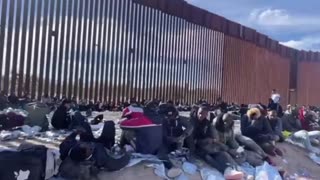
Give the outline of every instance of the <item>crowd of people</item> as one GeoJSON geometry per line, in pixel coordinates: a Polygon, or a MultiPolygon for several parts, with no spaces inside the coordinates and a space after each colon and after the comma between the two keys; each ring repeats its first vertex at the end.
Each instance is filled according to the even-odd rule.
{"type": "MultiPolygon", "coordinates": [[[[55,111],[51,120],[51,125],[56,129],[64,129],[73,131],[60,145],[61,159],[65,162],[71,161],[78,162],[92,161],[96,168],[112,171],[120,169],[130,161],[130,152],[155,155],[164,163],[169,179],[179,176],[181,172],[170,160],[169,156],[170,152],[189,152],[185,154],[189,161],[199,158],[218,170],[228,179],[241,179],[246,175],[238,168],[242,163],[247,162],[254,167],[262,165],[265,161],[274,165],[270,156],[283,156],[283,152],[277,148],[276,143],[280,143],[290,138],[301,142],[302,146],[311,151],[320,154],[320,149],[314,146],[320,144],[319,113],[317,107],[300,107],[288,105],[285,112],[280,104],[281,97],[274,89],[267,105],[261,103],[237,106],[233,103],[229,105],[219,98],[216,105],[211,105],[202,100],[192,106],[182,106],[171,101],[164,103],[157,100],[145,101],[139,104],[134,98],[115,109],[122,111],[120,126],[122,132],[119,144],[116,146],[115,134],[116,133],[114,121],[105,121],[102,133],[98,139],[94,137],[89,123],[86,117],[82,115],[79,111],[101,111],[114,109],[100,103],[78,104],[75,99],[63,99],[55,111]],[[119,159],[112,158],[108,152],[115,152],[115,147],[124,154],[119,159]],[[235,133],[234,128],[235,120],[240,120],[240,133],[235,133]],[[191,111],[189,117],[179,116],[179,110],[191,111]],[[79,135],[80,139],[75,138],[79,135]]],[[[19,104],[19,99],[14,94],[5,99],[5,94],[1,92],[0,101],[10,104],[19,104]]],[[[98,123],[102,122],[103,117],[97,116],[91,123],[98,123]]],[[[51,105],[52,101],[45,98],[41,101],[46,104],[51,105]]],[[[30,100],[25,98],[24,101],[30,100]]]]}

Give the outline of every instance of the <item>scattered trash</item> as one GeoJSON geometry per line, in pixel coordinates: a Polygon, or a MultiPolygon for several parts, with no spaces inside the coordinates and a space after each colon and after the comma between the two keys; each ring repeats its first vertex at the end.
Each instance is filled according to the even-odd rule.
{"type": "Polygon", "coordinates": [[[202,180],[223,180],[225,179],[223,175],[218,171],[215,169],[204,168],[200,170],[200,172],[202,180]]]}
{"type": "Polygon", "coordinates": [[[182,166],[183,171],[191,175],[192,175],[196,174],[197,170],[197,166],[193,164],[188,162],[184,162],[182,166]]]}

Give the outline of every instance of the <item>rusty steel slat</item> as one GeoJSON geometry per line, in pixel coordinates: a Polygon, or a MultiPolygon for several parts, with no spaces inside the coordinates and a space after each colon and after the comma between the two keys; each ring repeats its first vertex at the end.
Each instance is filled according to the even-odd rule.
{"type": "Polygon", "coordinates": [[[145,61],[145,68],[144,72],[145,76],[144,82],[145,86],[144,96],[146,100],[150,100],[150,93],[151,89],[150,84],[150,63],[152,63],[152,61],[150,59],[151,49],[152,51],[151,45],[151,41],[152,35],[151,37],[151,32],[152,24],[151,26],[152,20],[151,22],[152,18],[151,8],[148,8],[147,19],[146,24],[147,28],[148,26],[146,34],[146,39],[148,40],[146,43],[147,49],[146,47],[145,56],[146,60],[145,61]]]}
{"type": "Polygon", "coordinates": [[[143,73],[145,61],[144,53],[146,46],[146,40],[145,35],[146,29],[145,25],[146,17],[146,7],[142,5],[140,15],[142,15],[142,19],[140,37],[140,43],[139,54],[140,54],[138,59],[139,65],[139,73],[138,78],[139,76],[138,91],[138,98],[140,102],[144,100],[143,93],[143,92],[145,89],[143,87],[144,84],[143,79],[144,78],[142,73],[143,73]]]}
{"type": "Polygon", "coordinates": [[[134,8],[135,6],[133,2],[129,0],[131,13],[130,18],[130,30],[129,30],[131,33],[130,40],[128,44],[129,48],[128,62],[129,62],[128,70],[128,74],[127,78],[128,82],[127,87],[129,99],[133,97],[133,81],[134,77],[132,73],[133,73],[134,63],[135,62],[134,60],[135,36],[136,25],[135,24],[137,18],[135,8],[134,8]],[[133,18],[134,17],[136,18],[133,18]]]}
{"type": "Polygon", "coordinates": [[[187,102],[191,104],[192,103],[193,103],[191,99],[192,99],[191,92],[191,79],[192,75],[191,68],[190,69],[192,62],[192,34],[191,27],[192,29],[192,24],[188,22],[186,22],[187,26],[187,35],[186,40],[188,40],[188,45],[186,49],[187,50],[186,53],[187,57],[186,62],[186,69],[188,78],[187,79],[187,83],[186,87],[187,91],[187,102]]]}
{"type": "Polygon", "coordinates": [[[96,80],[95,77],[95,73],[97,65],[96,52],[97,48],[98,48],[96,43],[97,29],[98,20],[99,8],[99,0],[94,0],[95,3],[94,8],[94,14],[92,18],[93,22],[94,20],[93,27],[93,32],[91,48],[91,52],[90,71],[90,80],[89,87],[89,99],[94,101],[95,103],[96,99],[94,99],[95,95],[95,89],[94,85],[95,85],[94,81],[96,80]]]}
{"type": "Polygon", "coordinates": [[[36,27],[35,36],[34,56],[32,65],[33,67],[32,81],[31,94],[31,98],[34,99],[38,99],[40,98],[37,92],[36,88],[38,84],[37,82],[39,78],[43,78],[41,77],[37,77],[38,66],[39,50],[40,33],[41,21],[41,17],[42,1],[38,1],[37,4],[36,20],[36,24],[35,29],[36,27]]]}
{"type": "Polygon", "coordinates": [[[218,73],[216,69],[218,69],[219,56],[221,44],[219,42],[219,38],[218,40],[219,34],[217,32],[213,31],[212,34],[213,48],[212,46],[213,52],[212,57],[213,61],[212,65],[213,69],[212,75],[213,81],[213,92],[214,90],[212,97],[213,103],[215,103],[216,99],[218,95],[217,96],[218,84],[218,79],[219,71],[218,73]]]}
{"type": "MultiPolygon", "coordinates": [[[[14,45],[13,49],[14,49],[12,65],[13,65],[12,68],[11,75],[12,73],[11,88],[11,92],[16,92],[16,86],[17,86],[16,82],[18,74],[17,75],[18,66],[17,61],[18,63],[18,54],[21,49],[19,49],[19,40],[20,24],[21,8],[22,4],[21,0],[19,0],[17,1],[16,10],[15,30],[14,39],[14,45]]],[[[20,61],[20,63],[24,63],[22,62],[20,61]]],[[[20,78],[19,76],[18,78],[20,78]]]]}
{"type": "Polygon", "coordinates": [[[91,58],[92,45],[93,47],[92,42],[93,38],[92,37],[92,33],[96,34],[94,33],[96,32],[92,32],[94,13],[94,1],[90,1],[89,14],[89,19],[88,32],[88,36],[87,48],[85,49],[86,53],[86,63],[84,64],[85,66],[85,79],[84,83],[85,83],[84,95],[84,99],[91,101],[90,96],[90,89],[91,91],[90,82],[91,78],[90,77],[90,67],[92,64],[91,58]]]}
{"type": "Polygon", "coordinates": [[[196,102],[195,93],[195,86],[196,78],[195,71],[196,63],[195,58],[196,54],[195,49],[196,43],[195,39],[196,40],[195,30],[196,32],[195,24],[191,24],[192,31],[191,33],[192,39],[192,43],[190,51],[191,51],[191,57],[190,55],[191,61],[190,67],[191,72],[190,83],[190,91],[191,95],[190,102],[192,103],[196,102]]]}
{"type": "Polygon", "coordinates": [[[143,51],[144,49],[143,55],[142,62],[143,60],[142,81],[142,88],[141,95],[143,100],[148,100],[148,99],[147,95],[149,90],[148,87],[148,80],[149,76],[148,71],[148,63],[150,62],[148,58],[148,54],[150,53],[150,47],[149,26],[150,13],[150,9],[149,7],[145,7],[146,15],[144,20],[145,24],[144,23],[145,30],[143,35],[144,37],[144,46],[143,51]]]}
{"type": "MultiPolygon", "coordinates": [[[[27,36],[26,37],[27,28],[29,5],[30,0],[24,0],[23,3],[23,16],[21,40],[21,46],[20,50],[21,54],[20,58],[19,71],[18,90],[18,96],[21,96],[23,93],[24,87],[23,85],[24,81],[23,81],[25,77],[24,73],[25,57],[26,46],[27,40],[26,42],[27,36]]],[[[2,69],[1,66],[2,63],[0,63],[0,69],[2,69]]],[[[0,85],[1,83],[1,76],[0,78],[0,85]]],[[[1,27],[3,27],[2,24],[1,27]]]]}
{"type": "Polygon", "coordinates": [[[60,16],[61,0],[57,0],[56,3],[56,9],[55,26],[55,30],[56,31],[52,32],[52,36],[54,36],[54,41],[53,54],[53,58],[51,83],[51,87],[50,96],[52,97],[59,94],[56,94],[57,90],[57,82],[56,84],[57,78],[56,80],[57,72],[57,65],[59,60],[58,49],[59,38],[61,38],[58,35],[60,24],[60,16]]]}
{"type": "Polygon", "coordinates": [[[108,26],[107,27],[108,21],[108,15],[109,11],[108,1],[102,1],[104,2],[103,6],[104,8],[104,12],[103,16],[104,16],[103,26],[103,30],[102,35],[103,33],[102,39],[102,43],[101,62],[101,73],[103,73],[99,76],[101,76],[100,89],[100,98],[105,104],[106,102],[106,93],[107,75],[107,70],[108,72],[107,65],[108,62],[106,58],[106,53],[109,51],[106,49],[106,45],[108,42],[106,38],[107,38],[107,34],[108,26]]]}
{"type": "Polygon", "coordinates": [[[205,67],[205,62],[206,60],[205,53],[204,49],[205,50],[206,41],[205,36],[205,27],[202,27],[201,30],[201,40],[202,38],[200,48],[201,55],[200,62],[200,70],[199,70],[201,82],[200,85],[200,94],[199,98],[203,99],[206,98],[205,95],[204,91],[205,89],[205,73],[204,75],[205,69],[204,71],[205,67]]]}
{"type": "Polygon", "coordinates": [[[169,88],[169,79],[170,73],[169,75],[170,61],[170,51],[171,29],[171,19],[170,15],[166,14],[166,33],[166,37],[165,50],[164,54],[165,68],[163,69],[164,77],[164,83],[163,81],[164,87],[164,98],[166,101],[170,100],[169,95],[170,95],[169,88]]]}
{"type": "Polygon", "coordinates": [[[84,18],[83,15],[84,0],[79,0],[79,8],[77,16],[79,17],[78,23],[77,26],[77,34],[76,41],[77,39],[76,47],[75,62],[76,66],[74,76],[74,87],[73,96],[77,98],[79,100],[81,99],[82,93],[80,93],[80,80],[83,76],[83,74],[81,71],[81,69],[83,65],[83,63],[81,55],[82,41],[82,37],[85,35],[81,33],[83,32],[82,26],[83,28],[83,23],[82,23],[84,18]]]}
{"type": "Polygon", "coordinates": [[[84,0],[84,10],[83,19],[84,17],[83,28],[82,44],[81,51],[81,65],[79,81],[79,99],[83,100],[84,99],[88,100],[85,97],[85,81],[86,77],[85,73],[86,67],[85,69],[86,59],[86,54],[87,36],[87,31],[88,21],[86,20],[88,17],[89,13],[88,8],[89,10],[89,4],[88,6],[89,1],[84,0]]]}
{"type": "Polygon", "coordinates": [[[133,81],[134,97],[137,99],[135,100],[139,100],[138,93],[139,89],[138,85],[138,81],[139,61],[139,53],[141,45],[141,22],[142,16],[141,9],[141,5],[136,5],[135,20],[135,37],[134,41],[136,46],[135,47],[135,55],[134,60],[135,58],[134,74],[134,83],[133,81]]]}
{"type": "Polygon", "coordinates": [[[209,68],[210,66],[210,54],[209,56],[210,48],[209,50],[210,46],[210,42],[211,44],[210,39],[209,32],[210,30],[206,28],[205,31],[206,29],[205,37],[206,41],[205,48],[206,52],[204,53],[206,53],[206,57],[205,66],[204,66],[206,74],[205,75],[205,88],[204,90],[205,94],[204,96],[208,102],[209,104],[210,102],[210,96],[209,92],[210,84],[209,80],[210,80],[209,76],[211,69],[209,68]]]}
{"type": "Polygon", "coordinates": [[[172,100],[173,102],[172,96],[173,98],[172,89],[172,75],[173,57],[173,34],[174,28],[173,24],[174,22],[174,18],[173,16],[169,16],[169,33],[168,54],[168,60],[167,77],[167,82],[166,80],[167,88],[167,96],[168,100],[172,100]]]}
{"type": "Polygon", "coordinates": [[[179,17],[178,22],[179,37],[178,40],[178,73],[177,80],[179,83],[178,82],[178,87],[176,90],[176,94],[180,95],[178,100],[180,104],[184,103],[182,102],[184,98],[184,76],[181,74],[183,73],[184,61],[183,53],[184,49],[183,46],[184,44],[182,43],[184,35],[184,28],[183,26],[184,20],[180,18],[179,17]]]}
{"type": "Polygon", "coordinates": [[[115,7],[117,10],[117,20],[116,18],[117,24],[117,29],[116,36],[118,37],[116,43],[115,48],[116,46],[115,55],[115,60],[114,65],[115,63],[114,71],[114,75],[113,92],[113,102],[117,104],[118,103],[117,101],[119,97],[118,98],[119,84],[119,74],[118,76],[119,68],[119,60],[120,62],[119,55],[120,50],[119,48],[121,36],[120,37],[121,33],[120,31],[121,25],[121,4],[122,0],[118,0],[117,2],[117,6],[115,7]]]}
{"type": "Polygon", "coordinates": [[[212,30],[211,29],[209,33],[210,35],[210,46],[209,50],[210,54],[210,76],[209,80],[210,82],[210,86],[209,91],[210,89],[210,95],[211,103],[213,104],[215,100],[214,99],[216,91],[215,83],[215,78],[214,74],[215,70],[215,62],[216,60],[215,55],[218,50],[218,47],[216,47],[215,38],[215,32],[212,30]]]}
{"type": "Polygon", "coordinates": [[[159,11],[157,11],[157,22],[158,20],[157,29],[157,33],[156,31],[157,39],[157,52],[156,52],[158,56],[157,59],[157,80],[155,85],[156,87],[156,97],[159,99],[161,99],[161,80],[162,74],[161,76],[162,60],[162,53],[161,48],[164,41],[163,40],[163,34],[161,30],[163,29],[163,17],[161,12],[159,11]]]}
{"type": "Polygon", "coordinates": [[[123,16],[124,16],[124,21],[123,19],[124,24],[126,24],[125,28],[126,38],[125,38],[123,46],[122,46],[125,51],[123,53],[123,58],[124,62],[123,65],[122,80],[120,84],[121,84],[122,89],[121,94],[122,96],[121,101],[124,102],[128,100],[130,94],[128,88],[129,80],[128,82],[128,77],[127,75],[129,71],[128,71],[131,62],[128,59],[129,56],[130,58],[130,46],[127,46],[131,44],[130,43],[129,38],[130,40],[132,29],[130,32],[129,29],[131,25],[130,19],[132,15],[131,13],[129,16],[130,10],[130,1],[126,0],[125,1],[124,6],[125,8],[123,16]]]}
{"type": "MultiPolygon", "coordinates": [[[[113,83],[114,75],[114,66],[115,60],[114,62],[115,56],[115,44],[116,38],[115,40],[116,33],[115,35],[116,25],[113,25],[111,28],[112,32],[110,46],[111,44],[110,52],[111,50],[110,63],[110,77],[109,88],[109,92],[108,101],[112,103],[115,103],[113,102],[114,96],[113,98],[114,93],[113,91],[114,81],[113,83]]],[[[117,15],[116,6],[117,5],[115,1],[110,1],[112,2],[110,6],[111,6],[113,10],[113,14],[111,15],[114,19],[117,15]]]]}
{"type": "MultiPolygon", "coordinates": [[[[7,1],[9,0],[2,0],[1,15],[1,24],[0,29],[1,27],[0,34],[0,57],[2,61],[0,63],[0,69],[2,72],[3,64],[2,62],[5,61],[4,56],[4,42],[6,34],[5,33],[6,22],[7,14],[7,1]]],[[[2,86],[2,81],[1,83],[3,76],[2,78],[2,73],[0,73],[0,90],[4,90],[4,86],[2,86]]]]}
{"type": "MultiPolygon", "coordinates": [[[[77,68],[76,62],[78,62],[78,59],[75,59],[75,55],[76,49],[75,50],[76,44],[75,45],[76,35],[76,27],[77,23],[76,21],[78,17],[77,18],[77,13],[79,0],[75,0],[73,6],[73,12],[72,17],[73,19],[71,27],[71,33],[72,33],[71,37],[71,41],[70,58],[68,61],[70,61],[69,70],[69,78],[68,83],[66,87],[68,91],[67,97],[72,99],[75,94],[76,89],[74,89],[74,86],[76,86],[76,82],[74,78],[74,72],[77,68]]],[[[77,42],[78,44],[80,43],[78,42],[77,42]]],[[[78,28],[80,29],[79,26],[78,28]]]]}
{"type": "Polygon", "coordinates": [[[156,64],[156,54],[155,56],[156,48],[156,23],[157,21],[156,17],[156,13],[155,9],[151,9],[151,20],[150,18],[152,30],[150,33],[152,38],[151,42],[151,52],[149,56],[151,62],[150,65],[149,73],[150,71],[149,86],[150,87],[149,94],[149,99],[153,99],[152,100],[156,98],[155,95],[155,84],[156,78],[155,80],[156,64]]]}
{"type": "Polygon", "coordinates": [[[197,36],[197,25],[193,24],[193,38],[192,57],[193,62],[192,65],[192,77],[191,81],[192,85],[192,98],[191,102],[195,102],[197,101],[196,92],[197,92],[196,88],[197,81],[198,81],[196,72],[197,68],[197,58],[196,60],[197,54],[197,48],[198,44],[196,40],[198,39],[197,36]]]}
{"type": "Polygon", "coordinates": [[[14,16],[14,10],[15,0],[11,0],[9,6],[8,19],[7,30],[8,28],[7,40],[7,44],[5,45],[7,48],[5,64],[4,77],[4,90],[9,93],[12,93],[7,91],[9,91],[9,80],[10,70],[11,54],[11,45],[14,43],[12,42],[13,36],[14,16]],[[10,48],[8,48],[9,46],[10,48]]]}
{"type": "Polygon", "coordinates": [[[62,78],[62,76],[61,76],[63,72],[62,71],[63,60],[64,56],[63,57],[65,47],[64,46],[65,27],[65,19],[66,13],[67,1],[63,1],[62,6],[61,23],[61,29],[60,36],[57,38],[60,38],[59,45],[60,49],[59,50],[58,67],[57,81],[57,88],[56,93],[58,97],[61,97],[62,78]]]}
{"type": "Polygon", "coordinates": [[[194,102],[197,102],[200,98],[201,92],[200,87],[201,89],[201,76],[200,72],[201,68],[201,38],[202,34],[201,30],[201,26],[197,25],[197,36],[196,53],[196,57],[195,55],[196,61],[196,69],[195,73],[197,78],[196,79],[196,97],[194,102]]]}
{"type": "MultiPolygon", "coordinates": [[[[181,21],[181,28],[179,29],[183,29],[182,34],[182,36],[180,40],[181,48],[181,61],[182,65],[180,75],[182,82],[181,86],[183,95],[181,101],[181,103],[186,104],[187,102],[187,88],[186,84],[187,80],[186,68],[187,62],[187,58],[186,54],[187,48],[187,44],[186,40],[187,36],[186,28],[187,28],[186,22],[183,18],[181,21]]],[[[179,91],[178,93],[180,93],[179,91]]]]}
{"type": "Polygon", "coordinates": [[[177,53],[176,49],[177,41],[176,43],[177,33],[177,18],[173,16],[172,19],[173,19],[173,23],[172,40],[172,48],[171,63],[171,73],[170,82],[171,94],[171,98],[170,98],[175,104],[176,98],[175,90],[176,86],[176,80],[175,82],[176,74],[176,69],[177,63],[176,65],[177,57],[177,53]]]}
{"type": "Polygon", "coordinates": [[[43,22],[42,29],[42,38],[40,61],[39,73],[38,88],[38,98],[41,98],[41,95],[47,94],[43,92],[43,86],[45,79],[44,80],[45,71],[43,71],[47,68],[48,64],[46,60],[45,62],[46,43],[48,43],[46,40],[48,35],[47,31],[49,14],[48,9],[49,11],[49,0],[44,0],[43,22]]]}
{"type": "Polygon", "coordinates": [[[71,27],[72,13],[72,6],[73,0],[69,0],[68,3],[67,7],[67,11],[66,16],[67,14],[66,20],[67,18],[66,30],[65,45],[65,49],[63,50],[64,54],[63,59],[63,65],[62,70],[63,76],[61,76],[62,80],[61,79],[62,85],[62,95],[68,98],[71,98],[67,96],[67,88],[68,80],[69,68],[69,64],[70,58],[69,60],[70,46],[71,27]]]}
{"type": "Polygon", "coordinates": [[[53,77],[52,76],[50,73],[51,68],[52,68],[51,64],[55,62],[53,62],[51,61],[51,57],[53,53],[52,52],[53,47],[52,46],[52,40],[53,32],[52,32],[54,17],[55,3],[56,2],[52,0],[48,2],[46,3],[48,3],[50,7],[49,8],[49,18],[48,33],[47,50],[47,55],[46,59],[47,61],[45,74],[44,87],[44,94],[50,95],[49,90],[49,84],[53,77]]]}
{"type": "Polygon", "coordinates": [[[97,51],[96,60],[97,62],[95,70],[95,76],[94,93],[94,98],[95,102],[100,101],[101,103],[100,89],[100,84],[102,84],[101,77],[101,76],[103,72],[101,71],[102,65],[100,57],[102,44],[102,35],[103,25],[102,27],[103,19],[103,7],[105,7],[103,3],[104,1],[105,0],[100,0],[99,3],[99,24],[97,28],[99,31],[98,38],[98,42],[97,47],[96,45],[97,51]]]}
{"type": "Polygon", "coordinates": [[[168,15],[162,13],[163,19],[163,28],[161,32],[163,33],[163,40],[162,49],[161,56],[162,54],[161,61],[162,59],[161,65],[162,63],[161,72],[162,76],[161,77],[161,97],[162,101],[166,101],[166,88],[165,84],[166,80],[166,74],[165,69],[167,69],[167,60],[166,56],[167,52],[168,37],[168,33],[166,32],[170,31],[168,29],[168,15]]]}
{"type": "Polygon", "coordinates": [[[183,92],[181,88],[182,87],[182,83],[183,81],[181,75],[181,69],[183,65],[183,61],[181,55],[182,48],[181,43],[182,30],[181,26],[182,20],[179,18],[177,18],[177,31],[176,48],[177,53],[176,54],[177,58],[176,59],[176,75],[175,80],[173,84],[175,85],[174,88],[175,91],[174,92],[177,97],[176,96],[176,100],[179,106],[180,102],[181,104],[182,95],[183,97],[183,92]]]}
{"type": "Polygon", "coordinates": [[[110,60],[110,56],[111,38],[111,34],[112,26],[111,28],[112,23],[111,18],[113,13],[112,8],[112,1],[107,1],[108,3],[107,7],[108,7],[108,23],[107,37],[105,40],[107,44],[106,52],[107,54],[105,60],[106,67],[104,68],[106,69],[105,76],[106,80],[104,89],[104,98],[107,103],[110,103],[110,84],[109,85],[110,77],[110,69],[108,68],[111,68],[110,60]]]}

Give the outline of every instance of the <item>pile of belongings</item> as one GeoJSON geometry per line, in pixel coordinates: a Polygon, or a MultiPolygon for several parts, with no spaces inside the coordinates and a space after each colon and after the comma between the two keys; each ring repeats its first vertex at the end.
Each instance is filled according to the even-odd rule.
{"type": "Polygon", "coordinates": [[[24,125],[25,121],[28,116],[28,112],[25,111],[20,109],[15,109],[9,108],[7,109],[2,110],[4,111],[0,111],[0,130],[8,130],[13,128],[16,127],[24,125]]]}

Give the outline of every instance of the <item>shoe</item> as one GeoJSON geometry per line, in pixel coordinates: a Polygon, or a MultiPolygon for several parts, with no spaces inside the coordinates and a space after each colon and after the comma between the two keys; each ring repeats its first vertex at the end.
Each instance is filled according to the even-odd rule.
{"type": "Polygon", "coordinates": [[[243,179],[244,175],[244,173],[231,168],[232,167],[229,167],[225,170],[224,175],[225,179],[228,180],[239,180],[243,179]]]}
{"type": "Polygon", "coordinates": [[[182,170],[179,168],[172,168],[168,170],[167,173],[168,178],[172,179],[177,177],[181,175],[182,174],[182,170]]]}
{"type": "Polygon", "coordinates": [[[280,149],[276,148],[275,148],[274,152],[278,155],[282,157],[283,155],[282,151],[280,149]]]}

